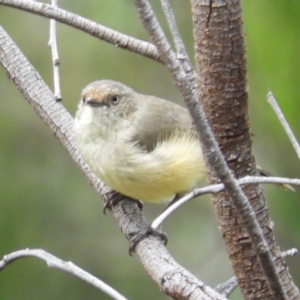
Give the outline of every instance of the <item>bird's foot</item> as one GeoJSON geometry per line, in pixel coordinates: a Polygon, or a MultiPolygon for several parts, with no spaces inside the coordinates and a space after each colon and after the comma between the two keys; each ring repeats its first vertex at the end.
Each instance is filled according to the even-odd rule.
{"type": "Polygon", "coordinates": [[[140,201],[129,197],[121,194],[115,191],[112,191],[108,193],[108,200],[105,201],[103,208],[103,213],[106,214],[106,210],[109,209],[110,209],[111,211],[112,207],[116,206],[119,202],[126,199],[127,200],[135,202],[138,206],[141,211],[143,210],[143,203],[140,201]]]}
{"type": "Polygon", "coordinates": [[[130,238],[130,242],[129,253],[131,256],[133,251],[134,252],[136,247],[140,241],[141,241],[146,238],[147,238],[151,235],[158,237],[164,242],[164,245],[166,245],[168,241],[167,235],[164,233],[153,229],[149,226],[146,230],[136,233],[135,235],[130,238]]]}

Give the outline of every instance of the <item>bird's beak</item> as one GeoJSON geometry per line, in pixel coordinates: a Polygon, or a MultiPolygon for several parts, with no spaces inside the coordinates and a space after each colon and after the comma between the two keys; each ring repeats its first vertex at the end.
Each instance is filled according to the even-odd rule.
{"type": "Polygon", "coordinates": [[[88,98],[85,100],[85,104],[90,106],[92,107],[96,107],[107,106],[107,104],[103,102],[101,102],[98,100],[94,98],[88,98]]]}

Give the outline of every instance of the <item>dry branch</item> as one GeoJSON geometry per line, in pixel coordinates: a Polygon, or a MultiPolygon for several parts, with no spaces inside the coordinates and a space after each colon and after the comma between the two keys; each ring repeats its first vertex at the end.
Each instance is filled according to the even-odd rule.
{"type": "Polygon", "coordinates": [[[159,55],[155,46],[150,43],[137,39],[104,26],[63,9],[54,7],[52,5],[35,1],[9,0],[0,0],[0,5],[8,6],[35,14],[44,17],[55,20],[72,27],[78,29],[113,45],[155,60],[161,62],[159,55]]]}

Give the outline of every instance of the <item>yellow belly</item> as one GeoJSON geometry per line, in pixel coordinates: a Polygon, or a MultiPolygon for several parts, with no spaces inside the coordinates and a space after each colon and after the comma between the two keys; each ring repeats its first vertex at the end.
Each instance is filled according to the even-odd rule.
{"type": "Polygon", "coordinates": [[[184,131],[173,134],[169,139],[159,142],[156,147],[152,152],[147,152],[142,150],[134,144],[116,145],[110,158],[102,165],[101,172],[94,170],[99,177],[108,185],[117,191],[132,198],[152,202],[158,202],[172,200],[176,194],[187,192],[195,186],[205,173],[203,160],[199,143],[196,133],[192,131],[184,131]]]}

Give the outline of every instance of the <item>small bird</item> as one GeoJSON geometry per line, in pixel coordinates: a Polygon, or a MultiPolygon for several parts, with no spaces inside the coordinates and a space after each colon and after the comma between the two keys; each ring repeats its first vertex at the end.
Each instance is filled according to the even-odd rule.
{"type": "Polygon", "coordinates": [[[134,199],[152,202],[170,201],[191,190],[205,174],[204,164],[197,133],[193,129],[193,123],[188,110],[175,103],[153,96],[140,94],[123,84],[112,80],[99,80],[88,85],[83,89],[81,98],[75,118],[75,132],[78,148],[86,162],[100,179],[117,192],[134,199]]]}

